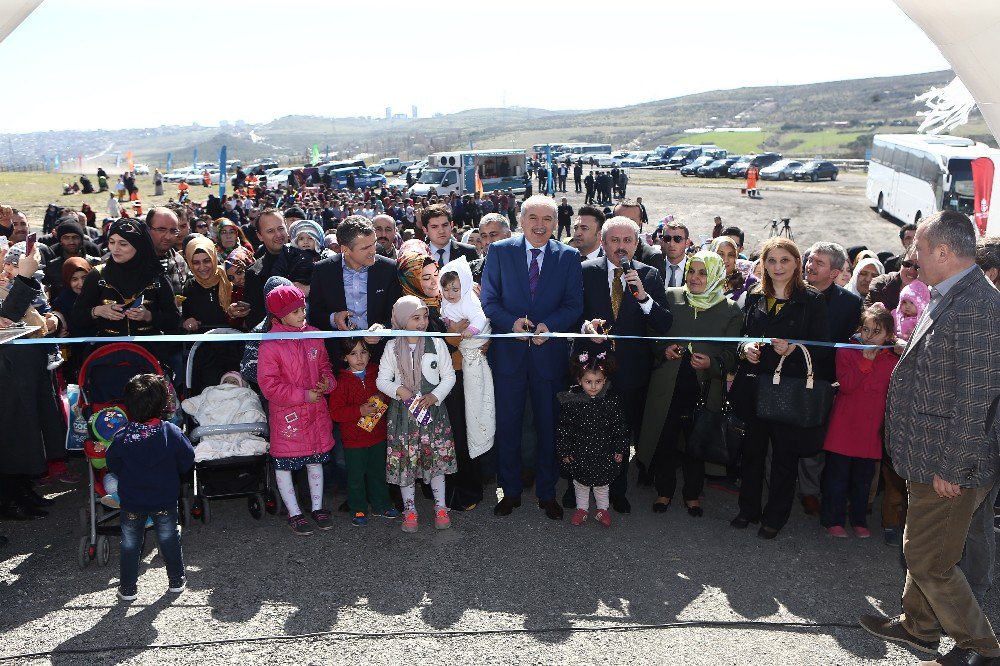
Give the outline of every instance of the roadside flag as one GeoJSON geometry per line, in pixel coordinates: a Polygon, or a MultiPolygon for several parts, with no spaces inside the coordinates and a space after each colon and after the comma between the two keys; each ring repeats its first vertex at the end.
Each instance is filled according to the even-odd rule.
{"type": "Polygon", "coordinates": [[[115,166],[116,168],[120,167],[121,159],[121,154],[116,152],[115,155],[115,166]]]}
{"type": "Polygon", "coordinates": [[[222,145],[220,150],[219,157],[220,172],[219,179],[219,195],[220,199],[225,196],[226,188],[226,171],[227,149],[226,145],[222,145]]]}
{"type": "Polygon", "coordinates": [[[198,152],[196,146],[193,151],[193,168],[197,168],[197,154],[198,152]]]}
{"type": "Polygon", "coordinates": [[[59,154],[57,153],[54,158],[54,168],[57,172],[61,170],[59,154]]]}
{"type": "Polygon", "coordinates": [[[168,172],[172,171],[172,153],[168,153],[166,160],[166,171],[168,172]]]}
{"type": "Polygon", "coordinates": [[[328,143],[326,146],[326,150],[325,159],[328,160],[329,160],[330,154],[330,147],[328,143]]]}
{"type": "Polygon", "coordinates": [[[475,193],[482,195],[484,190],[482,181],[479,174],[478,170],[477,168],[475,175],[475,193]]]}
{"type": "Polygon", "coordinates": [[[126,159],[129,171],[132,172],[135,168],[134,163],[133,154],[130,149],[126,154],[126,159]]]}
{"type": "Polygon", "coordinates": [[[315,165],[320,161],[319,152],[319,144],[314,144],[312,151],[312,159],[311,164],[315,165]]]}

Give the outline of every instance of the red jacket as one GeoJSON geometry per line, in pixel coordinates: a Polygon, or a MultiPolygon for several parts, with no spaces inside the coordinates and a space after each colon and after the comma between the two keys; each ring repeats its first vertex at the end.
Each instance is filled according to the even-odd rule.
{"type": "Polygon", "coordinates": [[[837,379],[840,385],[832,410],[823,449],[847,456],[871,459],[881,459],[883,444],[882,429],[890,380],[899,357],[891,350],[880,350],[874,360],[865,359],[861,349],[840,348],[836,354],[836,365],[837,379]]]}
{"type": "Polygon", "coordinates": [[[378,395],[383,402],[389,405],[389,399],[376,388],[376,381],[378,373],[378,364],[369,364],[366,369],[365,378],[363,382],[348,369],[340,369],[336,389],[329,395],[329,409],[332,420],[340,424],[342,440],[345,448],[367,448],[386,440],[388,412],[382,417],[370,433],[356,425],[361,417],[360,407],[374,395],[378,395]]]}

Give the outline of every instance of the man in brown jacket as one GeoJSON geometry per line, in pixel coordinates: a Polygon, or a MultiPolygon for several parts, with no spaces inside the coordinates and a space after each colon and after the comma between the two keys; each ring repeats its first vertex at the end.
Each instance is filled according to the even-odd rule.
{"type": "Polygon", "coordinates": [[[907,571],[902,600],[902,614],[891,619],[869,614],[861,618],[863,628],[875,635],[936,655],[942,631],[955,641],[955,648],[947,655],[922,664],[1000,664],[1000,644],[959,566],[973,514],[989,493],[996,480],[998,463],[996,411],[1000,393],[1000,330],[994,325],[1000,316],[1000,295],[975,263],[977,233],[971,221],[961,213],[946,211],[929,216],[918,228],[915,241],[919,278],[931,288],[932,298],[907,345],[892,376],[887,405],[886,436],[894,468],[907,483],[908,504],[903,545],[907,571]]]}

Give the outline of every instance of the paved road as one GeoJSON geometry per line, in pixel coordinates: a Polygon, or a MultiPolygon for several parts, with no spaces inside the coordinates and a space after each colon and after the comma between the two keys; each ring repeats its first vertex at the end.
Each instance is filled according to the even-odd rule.
{"type": "MultiPolygon", "coordinates": [[[[29,525],[5,523],[0,527],[13,541],[0,555],[0,657],[53,650],[52,664],[355,663],[445,662],[449,663],[906,664],[916,662],[915,655],[872,639],[854,625],[859,614],[876,609],[896,613],[903,580],[896,553],[879,540],[831,540],[797,508],[788,527],[771,543],[727,526],[736,509],[734,496],[707,489],[704,518],[692,519],[677,505],[664,515],[651,513],[652,489],[632,490],[634,512],[607,529],[591,522],[579,527],[549,520],[529,501],[509,519],[493,517],[491,501],[466,514],[454,514],[454,528],[441,533],[423,526],[417,535],[404,535],[395,521],[375,521],[366,528],[353,528],[342,513],[332,531],[303,538],[290,534],[283,520],[270,516],[254,522],[241,500],[214,503],[212,524],[191,526],[183,535],[191,587],[181,597],[167,596],[165,571],[155,549],[147,548],[138,601],[128,607],[115,601],[117,544],[109,567],[77,569],[76,552],[81,487],[60,493],[53,517],[29,525]],[[330,632],[370,633],[377,636],[324,635],[281,640],[277,637],[330,632]],[[185,643],[176,649],[148,649],[150,645],[185,643]],[[203,641],[226,641],[232,644],[197,645],[203,641]]],[[[46,657],[15,663],[51,663],[46,657]]],[[[990,616],[997,619],[997,604],[990,602],[990,616]]]]}

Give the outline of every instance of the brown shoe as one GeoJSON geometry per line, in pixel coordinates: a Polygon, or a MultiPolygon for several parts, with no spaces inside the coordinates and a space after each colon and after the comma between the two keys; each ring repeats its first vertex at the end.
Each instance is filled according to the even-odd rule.
{"type": "Polygon", "coordinates": [[[927,660],[919,662],[919,666],[993,666],[1000,663],[1000,658],[989,658],[970,650],[955,647],[948,653],[933,660],[927,660]]]}
{"type": "Polygon", "coordinates": [[[814,496],[810,495],[806,495],[801,498],[802,507],[806,515],[818,515],[820,511],[820,501],[814,496]]]}
{"type": "Polygon", "coordinates": [[[521,500],[520,496],[514,496],[508,497],[506,496],[502,499],[501,499],[494,509],[494,514],[498,516],[509,516],[514,508],[519,508],[521,505],[521,500]]]}
{"type": "Polygon", "coordinates": [[[546,501],[539,500],[538,504],[540,508],[544,510],[547,517],[553,520],[562,520],[564,515],[563,509],[554,499],[544,500],[546,501]]]}
{"type": "Polygon", "coordinates": [[[876,615],[863,615],[859,621],[862,628],[871,634],[885,640],[904,644],[927,654],[938,654],[939,640],[928,641],[917,638],[908,632],[902,625],[900,616],[888,618],[876,615]]]}

